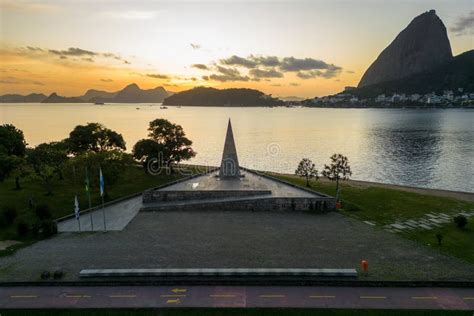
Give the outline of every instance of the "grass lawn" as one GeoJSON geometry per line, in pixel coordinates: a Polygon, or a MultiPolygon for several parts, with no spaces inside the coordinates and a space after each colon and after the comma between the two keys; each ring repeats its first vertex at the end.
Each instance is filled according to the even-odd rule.
{"type": "MultiPolygon", "coordinates": [[[[399,220],[417,219],[430,212],[454,215],[460,212],[474,209],[474,203],[458,200],[451,198],[433,196],[374,186],[364,186],[342,181],[341,187],[342,213],[362,221],[369,220],[381,227],[399,220]]],[[[461,258],[474,264],[474,219],[471,218],[467,227],[462,230],[458,228],[452,222],[438,229],[426,230],[416,230],[398,233],[403,236],[431,247],[444,253],[461,258]],[[442,248],[438,247],[435,234],[440,231],[444,237],[442,248]]],[[[325,180],[311,181],[311,188],[317,191],[331,195],[335,195],[335,183],[325,180]]],[[[305,179],[290,175],[272,174],[271,175],[301,186],[305,186],[305,179]]]]}
{"type": "Polygon", "coordinates": [[[448,254],[464,259],[474,264],[474,223],[472,219],[468,223],[468,225],[462,229],[457,228],[454,224],[446,225],[437,229],[428,231],[424,230],[411,231],[401,234],[408,238],[422,243],[433,248],[437,249],[442,252],[448,254]],[[442,245],[439,247],[436,237],[437,232],[443,235],[442,245]]]}
{"type": "MultiPolygon", "coordinates": [[[[53,218],[58,218],[73,213],[74,209],[74,195],[78,195],[79,203],[81,209],[88,209],[88,201],[84,185],[84,180],[74,182],[72,179],[54,180],[52,188],[53,195],[47,196],[45,190],[39,181],[31,178],[22,179],[21,184],[22,190],[15,190],[14,178],[10,178],[2,183],[0,181],[0,208],[5,205],[14,206],[17,210],[19,219],[23,219],[31,224],[36,218],[33,210],[29,208],[29,200],[32,196],[35,204],[45,203],[49,205],[53,218]]],[[[191,174],[204,171],[204,167],[185,167],[187,174],[177,172],[172,175],[168,175],[164,173],[159,175],[150,175],[145,173],[142,167],[138,166],[129,166],[124,169],[122,174],[117,182],[109,186],[105,178],[107,195],[107,200],[109,201],[140,192],[148,188],[155,187],[191,174]]],[[[8,227],[0,229],[0,240],[14,239],[18,239],[16,231],[16,225],[14,224],[8,227]]],[[[92,206],[101,205],[99,187],[91,187],[91,198],[92,206]]],[[[28,242],[31,239],[25,238],[23,240],[28,242]]]]}
{"type": "Polygon", "coordinates": [[[395,316],[399,315],[410,316],[469,316],[473,313],[468,311],[418,310],[342,310],[318,309],[279,309],[273,308],[259,309],[253,308],[241,309],[231,308],[227,309],[215,308],[193,308],[181,309],[178,308],[174,309],[87,309],[61,310],[63,309],[45,310],[5,310],[4,315],[20,316],[27,315],[68,315],[77,316],[86,314],[92,316],[124,316],[133,315],[146,316],[150,315],[173,316],[179,316],[183,315],[192,316],[256,316],[308,316],[312,315],[325,316],[395,316]]]}

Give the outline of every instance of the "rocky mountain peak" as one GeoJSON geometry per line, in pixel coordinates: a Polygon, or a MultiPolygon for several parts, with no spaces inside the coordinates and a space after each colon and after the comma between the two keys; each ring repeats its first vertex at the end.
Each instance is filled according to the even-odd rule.
{"type": "Polygon", "coordinates": [[[430,10],[414,18],[411,22],[378,57],[365,72],[358,86],[362,87],[393,80],[401,79],[417,73],[432,69],[451,60],[453,56],[446,29],[442,21],[436,14],[436,10],[430,10]]]}

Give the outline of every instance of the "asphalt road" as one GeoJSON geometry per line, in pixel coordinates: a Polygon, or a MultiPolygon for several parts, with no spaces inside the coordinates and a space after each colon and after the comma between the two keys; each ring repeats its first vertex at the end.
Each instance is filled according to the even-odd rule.
{"type": "Polygon", "coordinates": [[[305,308],[378,309],[431,309],[474,310],[474,288],[394,288],[360,287],[304,287],[290,286],[286,287],[276,286],[191,286],[187,287],[153,286],[85,286],[81,287],[43,286],[39,287],[0,287],[0,309],[13,308],[149,308],[172,307],[282,307],[305,308]]]}

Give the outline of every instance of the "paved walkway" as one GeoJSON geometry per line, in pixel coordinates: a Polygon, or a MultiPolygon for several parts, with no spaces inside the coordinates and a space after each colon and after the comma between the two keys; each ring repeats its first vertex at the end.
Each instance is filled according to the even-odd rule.
{"type": "Polygon", "coordinates": [[[214,172],[169,186],[160,190],[165,191],[198,190],[267,190],[271,191],[273,197],[312,197],[320,195],[316,192],[310,192],[276,181],[258,175],[241,169],[241,173],[245,175],[241,180],[218,180],[217,178],[218,172],[214,172]]]}
{"type": "Polygon", "coordinates": [[[55,287],[2,287],[0,293],[0,308],[151,308],[174,307],[230,307],[323,308],[368,309],[411,309],[474,310],[474,289],[462,288],[424,288],[342,287],[306,287],[250,286],[184,286],[180,287],[162,286],[122,286],[74,287],[59,286],[55,287]]]}
{"type": "MultiPolygon", "coordinates": [[[[104,231],[104,211],[105,213],[106,225],[107,231],[122,231],[128,224],[138,213],[142,205],[142,195],[105,207],[104,210],[99,209],[89,213],[83,214],[80,217],[80,231],[104,231]]],[[[77,219],[73,217],[58,223],[58,232],[79,232],[79,224],[77,219]]]]}

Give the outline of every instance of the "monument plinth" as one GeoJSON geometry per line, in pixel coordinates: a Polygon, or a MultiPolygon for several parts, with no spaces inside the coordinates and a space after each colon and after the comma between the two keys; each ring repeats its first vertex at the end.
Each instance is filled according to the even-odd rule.
{"type": "Polygon", "coordinates": [[[219,173],[219,177],[221,180],[225,180],[240,179],[240,168],[238,160],[237,152],[233,135],[232,126],[229,118],[228,124],[224,146],[222,159],[220,168],[219,173]]]}

